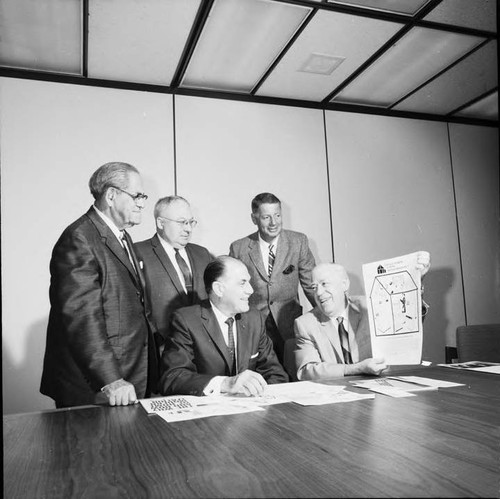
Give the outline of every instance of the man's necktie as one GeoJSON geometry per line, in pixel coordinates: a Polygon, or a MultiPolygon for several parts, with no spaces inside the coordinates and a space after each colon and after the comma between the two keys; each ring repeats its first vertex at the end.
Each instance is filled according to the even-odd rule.
{"type": "Polygon", "coordinates": [[[186,262],[179,252],[179,248],[175,248],[175,255],[176,261],[183,275],[186,288],[188,295],[191,295],[192,290],[193,286],[193,281],[191,272],[186,262]]]}
{"type": "Polygon", "coordinates": [[[352,364],[352,360],[349,345],[348,334],[343,324],[343,317],[337,317],[339,335],[341,343],[343,355],[345,364],[352,364]]]}
{"type": "Polygon", "coordinates": [[[133,269],[135,272],[136,276],[138,276],[138,272],[137,269],[136,264],[134,261],[133,255],[131,249],[131,245],[129,244],[129,240],[128,240],[126,231],[122,231],[121,240],[124,249],[131,264],[133,269]]]}
{"type": "Polygon", "coordinates": [[[273,251],[274,247],[274,245],[272,244],[270,245],[269,246],[268,266],[268,274],[269,278],[271,277],[273,269],[275,259],[275,255],[273,251]]]}
{"type": "Polygon", "coordinates": [[[230,317],[225,321],[228,326],[228,348],[230,356],[230,375],[236,375],[236,362],[235,347],[235,343],[233,329],[234,318],[230,317]]]}

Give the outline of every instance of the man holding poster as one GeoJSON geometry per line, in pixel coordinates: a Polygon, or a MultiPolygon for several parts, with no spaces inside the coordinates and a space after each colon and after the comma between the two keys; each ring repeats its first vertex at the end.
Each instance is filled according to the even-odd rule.
{"type": "MultiPolygon", "coordinates": [[[[379,375],[390,363],[384,356],[372,355],[369,312],[366,298],[362,296],[352,296],[348,294],[350,282],[345,268],[339,264],[328,263],[316,265],[312,273],[312,283],[316,305],[314,309],[298,318],[294,325],[296,341],[295,357],[298,380],[315,380],[362,374],[379,375]]],[[[420,278],[430,269],[430,254],[422,251],[415,253],[413,268],[420,278]]],[[[408,301],[404,304],[400,302],[400,307],[409,306],[408,301]]]]}

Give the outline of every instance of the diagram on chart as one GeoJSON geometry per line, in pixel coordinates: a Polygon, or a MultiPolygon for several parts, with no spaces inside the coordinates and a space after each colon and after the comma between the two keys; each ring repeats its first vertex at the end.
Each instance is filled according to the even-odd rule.
{"type": "Polygon", "coordinates": [[[419,331],[418,300],[418,287],[408,271],[401,271],[391,274],[383,273],[380,275],[375,276],[368,299],[369,312],[372,316],[376,336],[413,333],[419,331]]]}
{"type": "Polygon", "coordinates": [[[422,351],[422,319],[421,276],[417,266],[418,252],[363,265],[363,274],[371,341],[372,356],[383,358],[388,365],[420,364],[422,351]]]}

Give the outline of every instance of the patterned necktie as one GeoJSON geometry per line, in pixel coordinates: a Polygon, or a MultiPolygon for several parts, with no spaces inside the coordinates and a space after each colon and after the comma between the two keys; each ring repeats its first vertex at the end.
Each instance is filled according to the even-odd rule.
{"type": "Polygon", "coordinates": [[[337,317],[339,335],[341,343],[343,355],[345,364],[352,364],[352,360],[350,351],[349,346],[348,334],[343,324],[343,317],[337,317]]]}
{"type": "Polygon", "coordinates": [[[269,246],[268,265],[268,274],[269,278],[271,277],[273,269],[275,259],[275,255],[273,251],[274,245],[272,244],[270,245],[269,246]]]}
{"type": "Polygon", "coordinates": [[[230,317],[225,322],[228,326],[228,348],[230,356],[230,375],[234,375],[236,371],[236,362],[235,347],[235,343],[233,329],[234,318],[230,317]]]}
{"type": "Polygon", "coordinates": [[[174,248],[175,252],[175,258],[177,263],[181,270],[184,280],[188,296],[192,293],[193,284],[192,275],[190,270],[186,262],[180,254],[178,248],[174,248]]]}
{"type": "Polygon", "coordinates": [[[129,235],[125,232],[127,231],[122,231],[121,234],[121,241],[124,249],[135,273],[137,276],[138,274],[137,269],[133,257],[130,245],[128,240],[126,236],[129,235]]]}

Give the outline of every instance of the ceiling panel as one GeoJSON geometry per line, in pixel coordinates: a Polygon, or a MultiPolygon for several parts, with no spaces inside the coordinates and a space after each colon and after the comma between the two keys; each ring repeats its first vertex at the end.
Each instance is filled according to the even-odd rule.
{"type": "Polygon", "coordinates": [[[182,87],[199,88],[248,92],[252,89],[299,27],[311,9],[283,3],[264,0],[217,0],[214,5],[181,84],[182,87]]]}
{"type": "Polygon", "coordinates": [[[350,5],[384,11],[410,15],[414,15],[423,6],[429,2],[429,0],[406,0],[404,1],[398,0],[328,0],[328,3],[343,4],[350,5]]]}
{"type": "Polygon", "coordinates": [[[92,0],[89,4],[89,50],[88,77],[156,84],[169,85],[173,77],[200,4],[200,0],[140,0],[92,0]]]}
{"type": "Polygon", "coordinates": [[[458,108],[464,103],[472,100],[498,86],[497,41],[490,41],[449,70],[394,107],[397,110],[440,114],[444,115],[458,108]]]}
{"type": "Polygon", "coordinates": [[[358,77],[333,98],[333,102],[351,103],[387,107],[398,100],[433,76],[483,41],[479,37],[419,27],[415,27],[407,34],[397,42],[373,64],[358,77]]]}
{"type": "Polygon", "coordinates": [[[424,19],[430,21],[494,32],[497,32],[496,20],[497,0],[443,0],[440,4],[427,15],[424,19]]]}
{"type": "Polygon", "coordinates": [[[322,10],[318,11],[292,46],[260,88],[256,95],[273,96],[318,101],[326,97],[382,45],[390,39],[403,26],[400,24],[322,10]],[[326,67],[328,73],[328,62],[335,57],[340,57],[341,64],[330,74],[314,73],[306,71],[305,65],[313,57],[318,58],[319,71],[326,67]],[[325,61],[325,65],[321,66],[321,60],[325,61]],[[351,43],[354,38],[357,43],[351,43]]]}
{"type": "Polygon", "coordinates": [[[494,120],[498,120],[498,90],[496,92],[464,109],[459,112],[454,114],[454,116],[489,119],[494,120]]]}
{"type": "Polygon", "coordinates": [[[82,9],[80,0],[0,0],[0,64],[4,66],[45,71],[74,74],[82,74],[82,9]]]}

